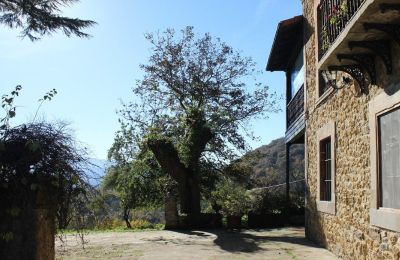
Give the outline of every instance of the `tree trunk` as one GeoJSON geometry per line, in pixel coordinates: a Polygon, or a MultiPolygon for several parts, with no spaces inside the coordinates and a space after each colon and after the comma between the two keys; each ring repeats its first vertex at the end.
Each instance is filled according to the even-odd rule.
{"type": "Polygon", "coordinates": [[[210,129],[202,118],[203,114],[196,114],[187,121],[191,121],[188,133],[184,138],[188,144],[187,151],[180,156],[174,144],[169,139],[149,139],[147,144],[155,156],[162,169],[166,172],[178,183],[178,187],[181,210],[182,213],[188,214],[191,226],[198,226],[201,210],[200,202],[199,167],[199,162],[201,155],[204,151],[207,144],[213,137],[212,133],[210,129]]]}
{"type": "Polygon", "coordinates": [[[131,229],[132,227],[130,223],[129,217],[130,213],[130,209],[125,208],[124,210],[123,217],[124,220],[128,229],[131,229]]]}
{"type": "Polygon", "coordinates": [[[199,220],[201,211],[200,200],[200,190],[198,178],[198,173],[189,175],[188,180],[189,188],[187,196],[189,198],[190,202],[190,212],[188,213],[191,224],[194,228],[199,226],[199,220]]]}
{"type": "Polygon", "coordinates": [[[178,186],[179,197],[180,207],[180,212],[184,213],[185,214],[190,214],[191,210],[190,190],[190,186],[188,182],[188,179],[186,171],[185,172],[180,178],[178,182],[177,180],[178,186]]]}
{"type": "Polygon", "coordinates": [[[181,212],[188,214],[190,213],[190,197],[187,195],[190,193],[190,189],[187,178],[188,176],[188,170],[180,160],[178,153],[173,144],[169,140],[159,139],[150,139],[148,142],[148,146],[154,154],[158,162],[161,166],[163,170],[169,174],[178,184],[179,198],[180,200],[181,212]]]}

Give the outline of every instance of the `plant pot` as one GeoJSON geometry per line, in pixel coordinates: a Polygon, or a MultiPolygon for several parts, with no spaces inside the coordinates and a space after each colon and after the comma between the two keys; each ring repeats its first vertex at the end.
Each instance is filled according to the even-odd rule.
{"type": "Polygon", "coordinates": [[[227,216],[227,227],[230,228],[241,228],[241,216],[227,216]]]}

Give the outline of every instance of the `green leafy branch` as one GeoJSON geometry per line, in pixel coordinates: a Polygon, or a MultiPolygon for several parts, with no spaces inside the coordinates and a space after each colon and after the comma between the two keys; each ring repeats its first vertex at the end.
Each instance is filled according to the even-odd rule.
{"type": "Polygon", "coordinates": [[[44,98],[42,98],[38,100],[39,104],[37,110],[36,110],[34,118],[33,119],[33,123],[36,120],[38,113],[41,107],[46,100],[51,101],[53,98],[57,93],[56,89],[53,88],[53,89],[46,93],[43,97],[44,98]]]}
{"type": "Polygon", "coordinates": [[[5,117],[0,120],[0,134],[4,133],[9,127],[9,123],[10,119],[15,117],[16,115],[16,106],[14,106],[14,101],[17,96],[19,96],[19,93],[22,88],[20,85],[17,85],[13,91],[8,95],[3,95],[2,98],[1,102],[1,106],[5,111],[5,117]]]}
{"type": "MultiPolygon", "coordinates": [[[[4,117],[0,119],[0,136],[2,136],[10,127],[10,119],[15,117],[16,115],[16,108],[17,108],[14,104],[15,98],[19,96],[20,91],[22,90],[22,86],[18,84],[15,88],[10,94],[6,94],[2,96],[1,101],[1,106],[4,111],[5,111],[5,115],[4,117]]],[[[48,92],[41,98],[38,100],[39,104],[37,109],[36,110],[33,122],[36,120],[39,111],[44,102],[52,100],[57,93],[56,89],[53,89],[48,92]]]]}

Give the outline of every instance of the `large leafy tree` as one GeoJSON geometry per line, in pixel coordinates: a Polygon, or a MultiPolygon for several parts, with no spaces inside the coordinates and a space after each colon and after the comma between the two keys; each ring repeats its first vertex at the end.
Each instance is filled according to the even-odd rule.
{"type": "Polygon", "coordinates": [[[133,90],[135,98],[132,102],[126,103],[120,111],[122,130],[118,133],[114,147],[119,146],[126,158],[133,157],[142,149],[150,149],[163,171],[170,175],[178,184],[181,212],[189,214],[195,222],[200,212],[200,180],[204,165],[213,165],[217,168],[235,158],[238,152],[247,150],[246,137],[254,138],[249,129],[249,120],[256,118],[265,118],[269,112],[277,112],[277,97],[269,92],[268,87],[254,81],[254,91],[250,91],[249,83],[255,74],[255,64],[250,57],[244,57],[218,38],[213,38],[208,34],[196,38],[192,27],[185,27],[179,35],[173,30],[169,29],[162,33],[150,33],[145,35],[151,46],[151,54],[147,63],[140,66],[144,73],[143,79],[139,80],[133,90]]]}
{"type": "Polygon", "coordinates": [[[75,35],[79,37],[88,37],[89,35],[82,30],[95,24],[95,22],[90,20],[81,20],[81,19],[65,17],[60,15],[62,8],[78,2],[78,0],[0,0],[0,22],[11,28],[17,28],[21,29],[21,36],[30,38],[32,40],[37,40],[46,35],[51,34],[57,31],[61,31],[68,36],[75,35]]]}

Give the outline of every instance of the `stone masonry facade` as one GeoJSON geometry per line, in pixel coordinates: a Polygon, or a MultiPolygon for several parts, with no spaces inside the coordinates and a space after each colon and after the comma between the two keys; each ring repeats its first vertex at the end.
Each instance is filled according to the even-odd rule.
{"type": "Polygon", "coordinates": [[[307,193],[306,218],[306,236],[311,240],[327,248],[342,259],[400,259],[400,233],[372,225],[370,219],[371,191],[371,165],[370,154],[371,150],[370,141],[369,103],[378,95],[389,90],[396,92],[400,89],[400,48],[398,44],[392,43],[393,65],[393,75],[386,75],[383,63],[377,60],[378,84],[369,87],[369,94],[360,94],[356,85],[338,90],[334,90],[322,102],[317,95],[317,72],[315,26],[315,0],[302,0],[305,23],[305,34],[306,98],[306,132],[305,136],[307,193]],[[317,131],[330,122],[334,122],[335,126],[335,194],[335,214],[322,213],[317,207],[318,193],[318,144],[317,131]]]}

